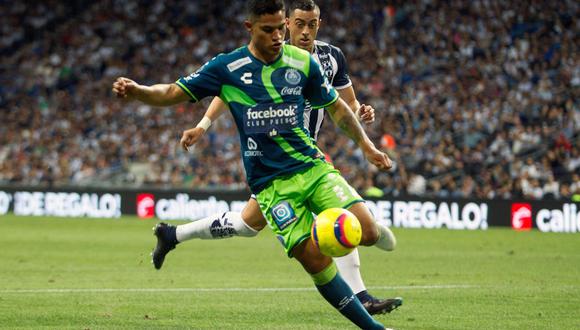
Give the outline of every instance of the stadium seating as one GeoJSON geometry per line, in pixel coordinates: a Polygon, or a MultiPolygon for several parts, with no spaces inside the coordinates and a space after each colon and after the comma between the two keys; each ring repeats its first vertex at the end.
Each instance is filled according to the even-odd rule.
{"type": "MultiPolygon", "coordinates": [[[[566,199],[580,192],[578,177],[580,170],[580,56],[580,6],[573,0],[547,2],[493,1],[396,1],[386,8],[383,1],[319,1],[324,22],[318,38],[342,47],[349,62],[350,74],[360,101],[375,106],[378,120],[366,130],[379,146],[385,134],[391,135],[385,148],[396,162],[395,170],[382,174],[366,163],[359,150],[327,120],[318,143],[357,190],[376,194],[444,197],[566,199]]],[[[216,123],[192,153],[184,153],[177,144],[183,130],[196,125],[209,101],[168,108],[155,108],[135,103],[124,103],[112,96],[110,86],[119,74],[143,83],[170,82],[194,70],[217,53],[235,49],[248,40],[243,28],[243,1],[130,0],[121,2],[99,1],[73,6],[54,1],[38,3],[0,3],[2,13],[0,51],[2,58],[0,92],[0,184],[105,186],[151,185],[169,187],[241,189],[245,187],[237,133],[229,114],[216,123]]]]}

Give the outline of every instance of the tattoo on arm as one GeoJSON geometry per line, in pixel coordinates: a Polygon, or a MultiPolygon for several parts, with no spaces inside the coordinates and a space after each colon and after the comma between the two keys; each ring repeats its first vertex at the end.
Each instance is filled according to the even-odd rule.
{"type": "Polygon", "coordinates": [[[355,142],[360,145],[361,142],[368,140],[368,138],[362,127],[353,112],[349,110],[347,105],[341,99],[329,109],[331,116],[333,120],[341,130],[355,142]]]}

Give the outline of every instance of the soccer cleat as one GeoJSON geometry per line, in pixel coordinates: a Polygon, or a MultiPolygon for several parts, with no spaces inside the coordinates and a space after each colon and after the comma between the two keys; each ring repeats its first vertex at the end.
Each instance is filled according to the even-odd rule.
{"type": "Polygon", "coordinates": [[[389,313],[401,306],[403,303],[403,299],[399,297],[388,299],[378,299],[373,297],[373,298],[363,303],[362,303],[365,308],[370,315],[381,314],[389,313]]]}
{"type": "Polygon", "coordinates": [[[154,234],[157,238],[157,244],[151,255],[152,255],[152,262],[156,269],[160,269],[162,266],[166,256],[170,251],[174,249],[178,242],[176,238],[176,227],[162,222],[153,227],[154,234]]]}

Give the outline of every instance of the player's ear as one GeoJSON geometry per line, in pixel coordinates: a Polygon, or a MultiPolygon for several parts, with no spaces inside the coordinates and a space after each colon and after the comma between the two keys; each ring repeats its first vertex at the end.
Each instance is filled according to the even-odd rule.
{"type": "Polygon", "coordinates": [[[244,27],[245,27],[247,31],[251,33],[252,31],[252,29],[253,25],[251,21],[247,20],[245,20],[244,23],[244,27]]]}
{"type": "Polygon", "coordinates": [[[285,18],[286,28],[289,28],[290,22],[289,18],[287,17],[285,18]]]}

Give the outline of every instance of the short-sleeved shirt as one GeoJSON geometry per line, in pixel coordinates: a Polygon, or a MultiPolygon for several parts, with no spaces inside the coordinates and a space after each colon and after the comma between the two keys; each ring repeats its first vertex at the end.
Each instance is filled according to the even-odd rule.
{"type": "Polygon", "coordinates": [[[313,109],[320,109],[332,104],[338,99],[338,94],[325,77],[320,66],[308,52],[287,44],[283,46],[280,56],[274,62],[266,64],[254,57],[246,46],[227,54],[221,54],[205,64],[196,72],[188,76],[180,78],[176,83],[187,93],[194,102],[208,96],[219,96],[229,107],[239,130],[243,163],[250,188],[255,195],[263,190],[275,177],[292,174],[313,166],[316,159],[323,159],[324,155],[318,148],[310,137],[308,129],[304,126],[304,112],[309,106],[313,109]]]}

